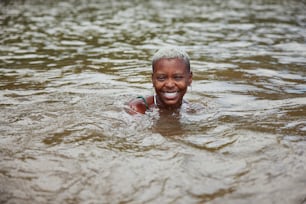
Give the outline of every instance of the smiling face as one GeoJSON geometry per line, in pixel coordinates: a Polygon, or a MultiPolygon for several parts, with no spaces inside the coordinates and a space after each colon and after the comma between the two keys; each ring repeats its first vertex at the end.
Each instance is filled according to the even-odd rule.
{"type": "Polygon", "coordinates": [[[157,97],[156,96],[158,106],[161,108],[171,109],[175,109],[180,107],[182,103],[183,97],[187,91],[187,87],[191,84],[192,80],[192,74],[187,68],[187,66],[182,59],[176,58],[171,58],[169,59],[161,59],[155,62],[153,71],[152,78],[153,85],[155,89],[157,97]]]}

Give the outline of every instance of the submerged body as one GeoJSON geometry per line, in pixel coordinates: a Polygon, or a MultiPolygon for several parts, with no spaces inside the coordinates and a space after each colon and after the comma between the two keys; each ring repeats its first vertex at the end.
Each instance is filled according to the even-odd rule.
{"type": "Polygon", "coordinates": [[[144,114],[146,110],[151,108],[156,107],[163,110],[178,110],[184,102],[183,98],[187,90],[188,86],[190,86],[192,82],[192,73],[190,69],[189,57],[186,52],[179,48],[171,47],[167,47],[161,49],[154,55],[152,63],[152,83],[155,91],[155,95],[151,96],[138,98],[133,100],[128,103],[130,108],[129,113],[140,113],[144,114]]]}

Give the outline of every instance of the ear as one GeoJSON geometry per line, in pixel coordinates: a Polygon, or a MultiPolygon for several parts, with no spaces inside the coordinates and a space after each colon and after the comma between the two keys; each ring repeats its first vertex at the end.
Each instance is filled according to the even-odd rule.
{"type": "Polygon", "coordinates": [[[154,74],[154,73],[151,74],[151,78],[153,86],[154,87],[155,87],[154,74]]]}
{"type": "Polygon", "coordinates": [[[190,86],[192,82],[193,73],[191,71],[189,74],[188,82],[188,86],[190,86]]]}

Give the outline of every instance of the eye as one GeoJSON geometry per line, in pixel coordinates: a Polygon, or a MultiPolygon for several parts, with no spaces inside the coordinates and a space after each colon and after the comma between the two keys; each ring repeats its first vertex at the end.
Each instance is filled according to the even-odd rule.
{"type": "Polygon", "coordinates": [[[185,78],[181,75],[175,75],[174,78],[174,80],[179,81],[185,78]]]}
{"type": "Polygon", "coordinates": [[[158,81],[162,81],[161,82],[166,80],[166,77],[162,75],[161,76],[157,76],[156,78],[158,81]]]}

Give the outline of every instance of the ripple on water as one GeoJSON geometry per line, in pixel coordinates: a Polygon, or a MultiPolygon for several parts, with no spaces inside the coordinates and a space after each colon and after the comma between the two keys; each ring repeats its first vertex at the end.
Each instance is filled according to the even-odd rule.
{"type": "Polygon", "coordinates": [[[305,42],[305,3],[301,1],[196,1],[179,3],[156,1],[118,1],[70,1],[41,1],[1,2],[0,9],[0,136],[0,202],[17,203],[64,203],[247,203],[301,203],[305,201],[305,163],[305,42]],[[183,108],[180,114],[172,115],[160,114],[155,110],[145,115],[131,116],[124,111],[125,103],[138,95],[152,95],[150,59],[154,52],[163,45],[182,45],[190,55],[193,74],[193,86],[187,91],[186,99],[193,104],[191,108],[183,108]]]}

